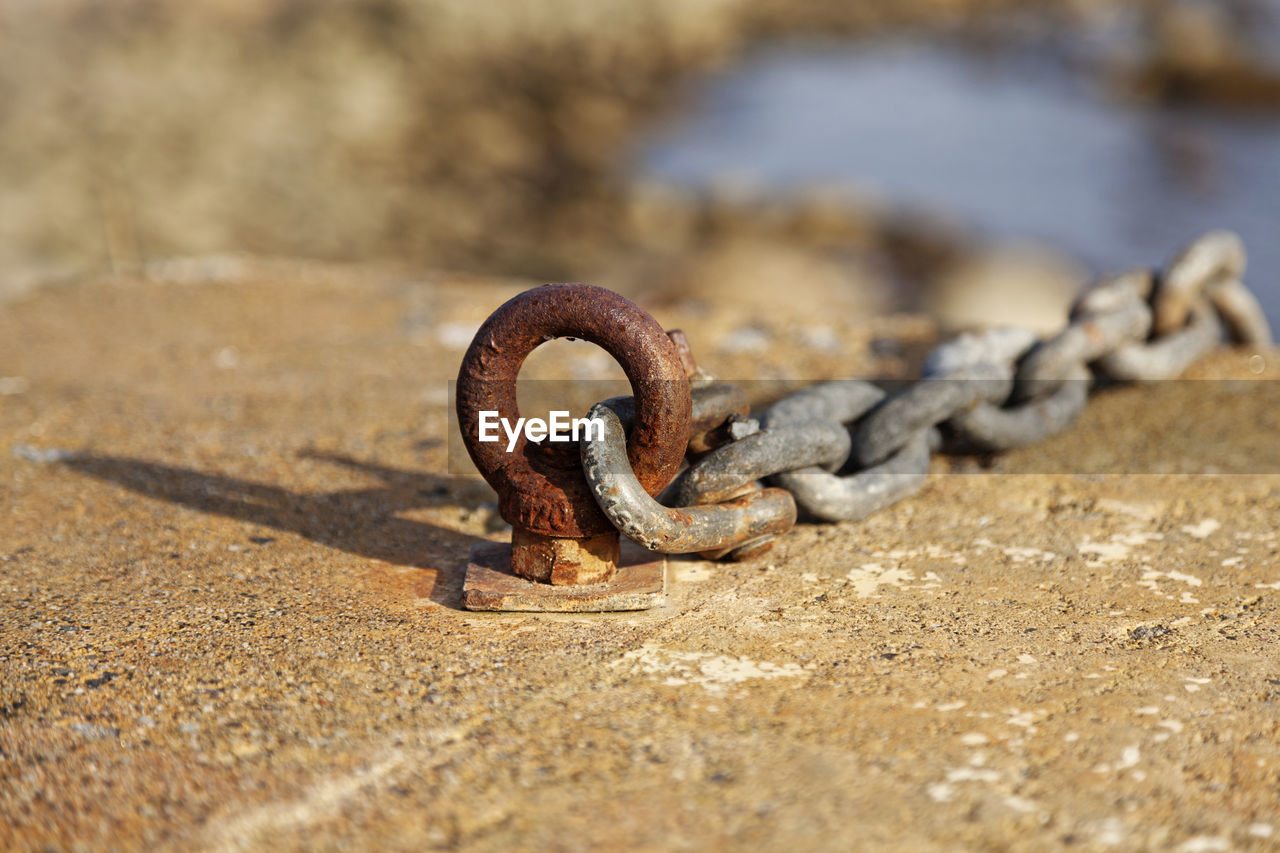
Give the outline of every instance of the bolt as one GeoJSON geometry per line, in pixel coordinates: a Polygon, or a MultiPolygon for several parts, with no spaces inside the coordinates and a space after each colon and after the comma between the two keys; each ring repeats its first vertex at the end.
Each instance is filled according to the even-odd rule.
{"type": "Polygon", "coordinates": [[[620,552],[620,537],[615,531],[579,539],[544,535],[513,527],[511,567],[514,573],[529,580],[556,585],[583,585],[609,582],[615,574],[620,552]]]}

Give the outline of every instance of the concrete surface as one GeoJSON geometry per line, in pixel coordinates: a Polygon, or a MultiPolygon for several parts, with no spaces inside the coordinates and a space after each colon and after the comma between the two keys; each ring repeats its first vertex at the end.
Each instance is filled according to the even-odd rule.
{"type": "MultiPolygon", "coordinates": [[[[448,385],[472,328],[520,284],[278,262],[237,267],[233,276],[170,268],[169,280],[86,283],[33,294],[0,310],[0,849],[645,849],[1149,849],[1195,851],[1274,849],[1280,841],[1280,557],[1280,411],[1267,383],[1226,393],[1212,381],[1103,392],[1073,430],[1039,448],[990,460],[939,460],[923,493],[861,524],[799,526],[762,562],[736,565],[671,560],[668,605],[652,612],[606,616],[484,615],[457,610],[461,573],[471,543],[504,536],[488,489],[474,473],[446,466],[448,385]],[[1073,473],[1108,453],[1132,470],[1170,472],[1135,475],[1073,473]]],[[[910,374],[912,362],[882,340],[925,335],[918,321],[834,319],[815,305],[811,326],[780,326],[742,306],[654,306],[665,325],[683,325],[705,363],[727,378],[910,374]]],[[[1197,376],[1280,377],[1278,354],[1227,351],[1199,368],[1197,376]]],[[[609,373],[598,358],[582,356],[574,368],[609,373]]]]}

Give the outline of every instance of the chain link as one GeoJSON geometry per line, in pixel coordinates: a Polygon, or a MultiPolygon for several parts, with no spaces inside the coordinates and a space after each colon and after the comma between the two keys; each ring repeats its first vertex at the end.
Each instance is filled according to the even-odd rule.
{"type": "MultiPolygon", "coordinates": [[[[914,493],[922,486],[928,472],[930,451],[936,443],[936,432],[930,423],[912,430],[900,447],[893,448],[886,459],[872,465],[863,465],[853,458],[839,460],[825,467],[813,466],[775,472],[769,482],[792,493],[799,507],[815,519],[827,521],[859,520],[914,493]]],[[[811,387],[780,401],[765,414],[765,425],[768,430],[794,430],[808,423],[824,423],[846,429],[885,399],[885,392],[870,383],[859,381],[835,381],[811,387]]]]}
{"type": "Polygon", "coordinates": [[[620,532],[648,549],[665,553],[690,553],[722,550],[791,529],[797,516],[792,496],[782,489],[761,489],[719,504],[676,508],[665,507],[649,496],[632,471],[626,448],[626,405],[610,400],[595,405],[587,416],[604,424],[604,436],[582,443],[583,469],[594,496],[605,514],[620,532]]]}
{"type": "Polygon", "coordinates": [[[821,521],[860,520],[920,490],[935,451],[1000,451],[1037,442],[1068,428],[1085,406],[1095,377],[1116,381],[1148,381],[1173,378],[1223,340],[1255,346],[1269,346],[1272,332],[1257,300],[1242,282],[1246,261],[1243,243],[1232,232],[1214,231],[1191,243],[1175,256],[1162,275],[1144,268],[1102,278],[1074,302],[1066,328],[1043,341],[1026,329],[1000,328],[961,335],[936,347],[926,361],[921,380],[892,395],[865,381],[832,381],[809,387],[775,403],[758,423],[748,418],[744,395],[730,384],[711,381],[700,371],[694,389],[694,425],[689,464],[656,501],[639,485],[626,458],[626,425],[631,416],[630,397],[598,403],[589,415],[605,422],[605,437],[582,444],[583,468],[597,502],[619,531],[651,550],[743,559],[764,552],[777,535],[793,527],[798,510],[821,521]]]}

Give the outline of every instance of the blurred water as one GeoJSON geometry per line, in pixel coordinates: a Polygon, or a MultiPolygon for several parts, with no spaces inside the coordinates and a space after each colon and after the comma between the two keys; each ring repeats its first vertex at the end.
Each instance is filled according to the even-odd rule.
{"type": "Polygon", "coordinates": [[[1098,85],[1028,50],[980,57],[959,49],[919,44],[772,49],[698,87],[690,113],[647,141],[638,157],[642,172],[660,179],[701,186],[730,176],[778,189],[849,182],[895,206],[954,215],[991,238],[1033,238],[1072,252],[1099,272],[1162,262],[1183,241],[1203,230],[1222,226],[1242,233],[1251,255],[1248,282],[1262,298],[1274,325],[1280,326],[1280,116],[1251,117],[1203,110],[1142,107],[1110,100],[1098,85]]]}

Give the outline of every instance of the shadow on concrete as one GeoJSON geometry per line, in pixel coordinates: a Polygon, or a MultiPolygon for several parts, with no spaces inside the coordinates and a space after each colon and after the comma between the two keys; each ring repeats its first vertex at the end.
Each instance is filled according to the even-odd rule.
{"type": "Polygon", "coordinates": [[[382,481],[383,487],[301,495],[280,487],[132,458],[85,454],[63,463],[73,470],[152,498],[302,536],[320,544],[395,565],[429,568],[437,572],[429,597],[440,604],[458,609],[463,575],[471,545],[485,540],[431,523],[401,518],[401,512],[443,505],[478,506],[491,496],[486,486],[476,480],[407,471],[359,461],[342,455],[305,452],[302,457],[330,462],[371,474],[382,481]]]}

